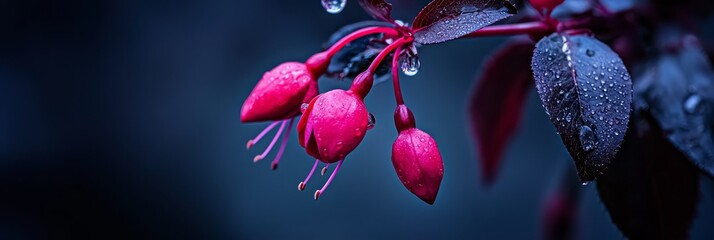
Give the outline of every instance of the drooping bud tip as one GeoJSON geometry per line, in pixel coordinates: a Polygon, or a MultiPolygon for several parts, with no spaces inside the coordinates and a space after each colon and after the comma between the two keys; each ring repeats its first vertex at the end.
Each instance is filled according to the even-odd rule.
{"type": "Polygon", "coordinates": [[[350,90],[360,97],[360,98],[364,99],[371,89],[374,81],[373,73],[371,73],[368,71],[364,71],[356,76],[353,81],[352,86],[351,84],[350,90]]]}
{"type": "Polygon", "coordinates": [[[310,57],[305,63],[308,69],[315,79],[316,80],[327,71],[328,68],[330,63],[330,57],[327,52],[319,52],[310,57]]]}
{"type": "Polygon", "coordinates": [[[323,167],[321,171],[321,175],[325,175],[325,174],[327,171],[328,169],[326,165],[325,167],[323,167]]]}
{"type": "Polygon", "coordinates": [[[274,162],[272,163],[271,164],[271,169],[273,170],[277,170],[278,166],[278,163],[274,162]]]}
{"type": "Polygon", "coordinates": [[[397,129],[398,133],[408,129],[417,127],[416,126],[415,122],[415,118],[412,112],[406,105],[402,104],[398,105],[395,111],[394,116],[395,125],[397,129]]]}
{"type": "Polygon", "coordinates": [[[298,189],[299,191],[303,191],[305,189],[306,185],[306,183],[304,182],[300,182],[298,185],[298,189]]]}
{"type": "Polygon", "coordinates": [[[258,155],[254,157],[253,162],[255,163],[263,159],[263,156],[259,155],[258,155]]]}

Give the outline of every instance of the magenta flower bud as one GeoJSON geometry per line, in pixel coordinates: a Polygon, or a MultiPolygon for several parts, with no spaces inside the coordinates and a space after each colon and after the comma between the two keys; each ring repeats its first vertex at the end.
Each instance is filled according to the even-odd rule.
{"type": "Polygon", "coordinates": [[[325,163],[333,163],[338,161],[344,159],[346,155],[353,151],[362,140],[369,127],[369,114],[360,96],[351,91],[339,90],[332,90],[316,97],[312,100],[305,110],[298,124],[299,143],[306,149],[307,153],[325,163]]]}
{"type": "Polygon", "coordinates": [[[299,114],[301,104],[308,101],[316,96],[318,92],[317,78],[308,69],[305,64],[296,62],[288,62],[279,65],[270,71],[265,73],[262,78],[254,88],[244,103],[241,110],[241,122],[277,121],[291,118],[299,114]]]}
{"type": "Polygon", "coordinates": [[[393,145],[392,150],[392,162],[399,178],[406,188],[422,200],[429,204],[433,204],[438,193],[443,176],[443,162],[437,145],[433,138],[428,134],[416,128],[413,115],[409,109],[403,105],[399,105],[395,114],[395,122],[399,131],[398,136],[393,145]]]}

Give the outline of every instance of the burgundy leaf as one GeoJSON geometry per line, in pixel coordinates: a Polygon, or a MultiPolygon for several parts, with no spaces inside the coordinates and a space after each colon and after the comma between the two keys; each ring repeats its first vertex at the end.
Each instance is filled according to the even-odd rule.
{"type": "Polygon", "coordinates": [[[563,172],[557,187],[548,197],[545,202],[543,220],[544,239],[549,240],[559,240],[574,239],[574,232],[577,226],[577,219],[578,207],[580,203],[581,193],[581,187],[578,181],[577,176],[570,168],[563,168],[563,172]]]}
{"type": "Polygon", "coordinates": [[[702,171],[711,177],[714,177],[714,71],[693,35],[675,41],[683,40],[677,50],[663,54],[636,85],[635,95],[639,108],[649,111],[661,128],[670,142],[681,151],[702,171]]]}
{"type": "Polygon", "coordinates": [[[685,155],[676,149],[665,137],[650,116],[635,114],[626,138],[620,151],[607,172],[597,179],[597,187],[600,197],[607,209],[611,219],[624,235],[631,239],[687,239],[689,230],[696,212],[699,193],[699,181],[697,169],[687,160],[685,155]]]}
{"type": "Polygon", "coordinates": [[[487,61],[471,99],[469,108],[472,133],[478,146],[481,164],[482,177],[484,184],[490,184],[495,177],[503,154],[510,139],[514,134],[519,126],[527,93],[533,87],[533,78],[532,73],[529,69],[531,57],[536,46],[529,38],[518,38],[502,49],[492,58],[487,61]]]}
{"type": "Polygon", "coordinates": [[[394,23],[394,21],[391,16],[392,5],[384,0],[358,0],[360,6],[369,14],[376,19],[394,23]]]}
{"type": "Polygon", "coordinates": [[[511,3],[505,0],[434,0],[422,9],[413,21],[412,26],[415,32],[414,36],[416,42],[423,44],[429,44],[438,43],[458,38],[503,19],[512,16],[518,11],[511,3]]]}
{"type": "Polygon", "coordinates": [[[592,37],[583,35],[560,35],[556,33],[539,41],[534,54],[532,64],[537,89],[545,109],[566,147],[575,161],[576,167],[583,182],[591,181],[604,172],[615,155],[625,135],[630,114],[632,98],[632,84],[628,72],[620,58],[605,44],[592,37]]]}

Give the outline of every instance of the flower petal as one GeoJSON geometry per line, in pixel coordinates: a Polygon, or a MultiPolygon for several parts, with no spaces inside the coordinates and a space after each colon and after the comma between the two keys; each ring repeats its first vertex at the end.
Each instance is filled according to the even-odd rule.
{"type": "Polygon", "coordinates": [[[294,62],[289,62],[279,65],[270,71],[265,73],[261,79],[256,85],[249,96],[244,103],[241,110],[241,122],[273,121],[286,119],[299,114],[300,106],[308,93],[316,84],[315,80],[308,70],[305,64],[294,62]]]}

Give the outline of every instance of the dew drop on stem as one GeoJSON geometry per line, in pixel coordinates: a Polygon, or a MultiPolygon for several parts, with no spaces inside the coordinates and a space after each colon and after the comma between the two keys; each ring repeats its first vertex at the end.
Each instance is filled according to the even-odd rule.
{"type": "Polygon", "coordinates": [[[321,0],[322,5],[328,13],[335,14],[340,13],[344,8],[346,4],[346,0],[321,0]]]}
{"type": "Polygon", "coordinates": [[[408,76],[413,76],[417,74],[419,70],[420,66],[420,61],[417,54],[410,51],[407,51],[405,55],[401,59],[401,69],[404,74],[408,76]]]}

